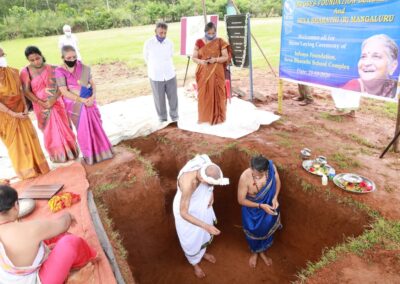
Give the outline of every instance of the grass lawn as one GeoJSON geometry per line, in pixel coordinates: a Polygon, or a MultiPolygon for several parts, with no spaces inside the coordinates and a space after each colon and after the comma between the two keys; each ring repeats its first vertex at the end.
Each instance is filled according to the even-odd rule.
{"type": "MultiPolygon", "coordinates": [[[[90,65],[101,63],[106,63],[118,61],[126,62],[130,67],[143,67],[144,63],[142,57],[142,49],[145,40],[154,34],[154,25],[143,26],[77,33],[79,43],[79,47],[84,61],[90,65]]],[[[20,69],[27,64],[24,54],[24,49],[29,45],[35,45],[39,47],[49,63],[58,64],[61,62],[60,55],[58,48],[58,36],[47,37],[20,39],[2,42],[1,45],[7,54],[7,58],[9,65],[20,69]]],[[[261,46],[264,52],[274,67],[278,67],[279,59],[281,18],[272,18],[270,19],[252,19],[252,32],[261,46]]],[[[186,63],[187,59],[179,54],[180,50],[180,23],[173,23],[169,25],[168,37],[173,40],[175,47],[175,56],[174,61],[177,68],[184,68],[186,63]]],[[[265,67],[266,63],[253,40],[253,60],[255,67],[265,67]]],[[[219,22],[219,35],[226,39],[226,31],[224,22],[219,22]]]]}

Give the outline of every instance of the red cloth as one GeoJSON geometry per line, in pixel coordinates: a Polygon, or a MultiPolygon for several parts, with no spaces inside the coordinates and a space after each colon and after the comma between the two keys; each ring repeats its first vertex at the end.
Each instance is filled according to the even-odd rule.
{"type": "Polygon", "coordinates": [[[227,96],[227,97],[229,100],[230,103],[231,101],[231,97],[230,84],[230,80],[226,79],[225,81],[225,85],[227,96]]]}
{"type": "Polygon", "coordinates": [[[198,39],[195,44],[199,49],[205,46],[205,44],[203,40],[202,39],[198,39]]]}
{"type": "Polygon", "coordinates": [[[359,82],[358,79],[354,79],[349,81],[342,87],[342,88],[346,90],[356,91],[361,92],[361,87],[359,82]]]}
{"type": "Polygon", "coordinates": [[[59,236],[47,241],[46,244],[50,245],[54,244],[54,247],[45,261],[39,270],[39,277],[42,284],[60,284],[64,283],[68,276],[71,269],[78,269],[86,265],[90,261],[97,257],[96,251],[89,246],[86,241],[79,237],[71,234],[63,234],[59,236]]]}

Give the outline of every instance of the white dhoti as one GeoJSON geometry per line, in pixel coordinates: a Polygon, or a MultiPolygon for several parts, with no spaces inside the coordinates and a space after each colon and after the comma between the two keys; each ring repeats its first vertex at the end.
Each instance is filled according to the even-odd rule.
{"type": "MultiPolygon", "coordinates": [[[[206,247],[212,242],[212,235],[203,229],[183,219],[180,214],[180,204],[182,192],[178,186],[173,205],[173,210],[177,232],[181,246],[190,264],[194,265],[199,263],[206,252],[206,247]]],[[[200,220],[208,224],[213,225],[216,220],[216,217],[212,206],[208,207],[209,202],[213,192],[213,186],[209,186],[205,184],[201,183],[200,184],[191,196],[188,213],[200,220]]],[[[209,163],[210,159],[205,155],[201,155],[189,161],[180,172],[178,176],[178,180],[184,173],[200,169],[204,163],[209,163]]]]}

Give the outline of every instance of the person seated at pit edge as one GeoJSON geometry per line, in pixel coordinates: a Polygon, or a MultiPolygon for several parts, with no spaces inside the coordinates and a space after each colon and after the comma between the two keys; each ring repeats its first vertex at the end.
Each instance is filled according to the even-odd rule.
{"type": "Polygon", "coordinates": [[[61,284],[66,280],[71,269],[81,268],[89,262],[96,259],[97,253],[81,237],[66,233],[69,228],[74,221],[73,216],[69,213],[65,213],[57,218],[18,222],[19,205],[17,191],[8,185],[0,185],[0,283],[5,284],[34,284],[38,283],[47,284],[61,284]],[[47,245],[51,245],[55,247],[50,251],[47,245]]]}

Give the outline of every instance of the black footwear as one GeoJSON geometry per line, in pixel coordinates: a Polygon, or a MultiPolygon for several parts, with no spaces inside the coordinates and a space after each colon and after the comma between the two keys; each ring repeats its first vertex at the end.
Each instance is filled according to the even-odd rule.
{"type": "Polygon", "coordinates": [[[292,98],[294,101],[303,101],[306,99],[304,97],[300,96],[292,98]]]}
{"type": "Polygon", "coordinates": [[[314,100],[306,99],[298,104],[301,106],[306,106],[314,102],[312,101],[314,100]]]}

